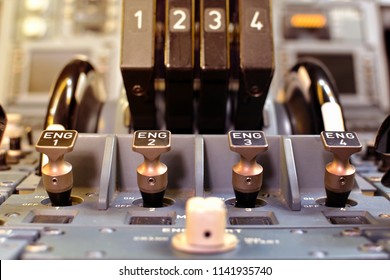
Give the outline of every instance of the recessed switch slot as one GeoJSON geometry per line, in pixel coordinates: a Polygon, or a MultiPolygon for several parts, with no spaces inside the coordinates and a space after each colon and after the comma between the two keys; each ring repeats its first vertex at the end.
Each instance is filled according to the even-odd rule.
{"type": "Polygon", "coordinates": [[[335,216],[333,217],[328,217],[329,222],[332,224],[341,224],[345,225],[360,224],[371,224],[369,220],[366,217],[362,216],[335,216]]]}
{"type": "Polygon", "coordinates": [[[130,211],[127,216],[125,222],[126,224],[133,225],[164,225],[166,226],[175,224],[176,216],[176,212],[174,211],[162,211],[164,212],[156,211],[130,211]]]}
{"type": "Polygon", "coordinates": [[[339,210],[341,211],[327,211],[323,213],[328,221],[330,223],[336,225],[355,225],[370,224],[374,224],[376,223],[376,219],[369,213],[365,211],[343,211],[339,210]]]}
{"type": "Polygon", "coordinates": [[[31,223],[42,223],[61,224],[68,224],[72,222],[74,217],[72,216],[68,216],[58,215],[60,216],[52,215],[36,215],[32,218],[31,223]]]}
{"type": "Polygon", "coordinates": [[[269,217],[262,217],[256,216],[254,217],[230,217],[229,220],[231,225],[272,225],[274,224],[271,218],[269,217]]]}
{"type": "Polygon", "coordinates": [[[232,212],[229,218],[230,225],[247,226],[271,225],[279,224],[273,212],[269,211],[258,211],[260,212],[252,213],[248,213],[232,212]]]}
{"type": "Polygon", "coordinates": [[[130,218],[129,224],[134,225],[171,225],[173,224],[173,220],[172,217],[156,217],[139,216],[137,217],[135,216],[130,218]]]}

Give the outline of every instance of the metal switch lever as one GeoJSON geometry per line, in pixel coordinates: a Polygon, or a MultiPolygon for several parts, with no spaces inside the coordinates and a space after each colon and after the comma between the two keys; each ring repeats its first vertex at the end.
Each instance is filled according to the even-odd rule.
{"type": "Polygon", "coordinates": [[[354,132],[341,132],[323,131],[321,134],[321,138],[325,149],[334,155],[333,161],[327,164],[324,178],[327,197],[326,202],[326,206],[333,207],[345,207],[349,195],[355,184],[354,178],[355,172],[355,167],[350,164],[350,156],[362,150],[362,146],[357,136],[354,132]]]}
{"type": "Polygon", "coordinates": [[[161,154],[169,151],[171,147],[171,135],[170,131],[164,130],[139,130],[134,133],[133,144],[133,150],[143,155],[144,157],[144,162],[137,167],[137,181],[143,200],[144,207],[162,207],[164,195],[168,182],[168,169],[166,165],[160,161],[160,156],[161,154]]]}
{"type": "Polygon", "coordinates": [[[265,135],[262,131],[230,131],[228,135],[229,137],[229,142],[230,150],[239,153],[241,157],[239,162],[232,167],[232,182],[236,197],[236,207],[254,208],[256,204],[256,200],[261,188],[263,179],[263,167],[256,162],[257,155],[268,150],[268,144],[265,135]]]}
{"type": "Polygon", "coordinates": [[[44,130],[42,133],[36,145],[36,150],[48,156],[48,163],[42,167],[42,178],[43,184],[48,194],[53,206],[67,206],[71,205],[71,192],[73,185],[73,178],[72,165],[68,162],[64,160],[64,154],[72,151],[78,135],[77,131],[73,130],[44,130]]]}

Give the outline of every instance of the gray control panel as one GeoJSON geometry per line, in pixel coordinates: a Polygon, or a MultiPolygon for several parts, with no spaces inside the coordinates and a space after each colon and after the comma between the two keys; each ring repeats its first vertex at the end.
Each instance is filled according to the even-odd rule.
{"type": "MultiPolygon", "coordinates": [[[[0,0],[0,40],[7,39],[0,49],[0,99],[22,112],[27,119],[37,107],[42,115],[51,79],[45,73],[56,74],[58,66],[76,54],[87,55],[104,78],[110,97],[116,96],[123,89],[127,104],[105,103],[98,124],[107,126],[103,133],[82,133],[75,130],[44,130],[36,143],[21,147],[21,125],[9,116],[8,125],[16,126],[18,142],[9,138],[8,158],[3,158],[0,174],[0,259],[231,259],[345,259],[390,260],[390,189],[382,183],[386,162],[373,152],[367,154],[359,130],[372,132],[390,106],[387,71],[377,23],[366,25],[365,19],[377,19],[376,1],[346,1],[194,0],[106,0],[96,1],[50,0],[32,1],[0,0]],[[282,115],[269,110],[280,88],[284,76],[299,59],[308,56],[322,60],[335,75],[336,82],[349,124],[350,131],[324,131],[315,135],[279,135],[276,125],[282,115]],[[115,119],[126,119],[125,132],[111,129],[115,119]]],[[[308,72],[303,71],[299,76],[304,82],[308,72]]],[[[86,100],[86,110],[93,106],[86,100]]]]}
{"type": "MultiPolygon", "coordinates": [[[[149,141],[138,143],[148,135],[167,135],[165,131],[159,132],[139,132],[135,140],[133,135],[104,135],[80,134],[72,152],[65,154],[65,160],[73,166],[74,181],[70,206],[53,207],[41,180],[33,171],[24,170],[21,162],[8,171],[0,171],[1,195],[6,190],[11,190],[0,206],[0,234],[4,242],[0,243],[0,258],[5,259],[97,258],[114,259],[210,259],[311,259],[315,258],[338,259],[388,259],[390,251],[387,246],[390,223],[389,191],[374,180],[373,168],[359,162],[359,158],[353,158],[352,163],[356,168],[354,184],[344,207],[326,207],[326,192],[324,178],[327,163],[332,162],[332,154],[326,151],[319,136],[266,136],[262,133],[253,132],[249,134],[268,141],[268,149],[255,156],[255,162],[263,167],[263,182],[253,207],[237,207],[231,170],[240,160],[239,153],[230,150],[228,135],[172,135],[170,150],[161,154],[160,160],[167,168],[167,186],[160,207],[145,207],[137,179],[137,169],[146,159],[132,148],[133,143],[145,146],[149,141]],[[239,243],[225,252],[216,254],[193,253],[199,248],[184,252],[177,249],[171,244],[176,235],[186,230],[186,203],[193,197],[215,197],[221,199],[226,208],[226,232],[234,235],[239,243]],[[7,246],[16,242],[19,246],[7,246]]],[[[31,152],[24,160],[36,159],[39,155],[31,152]]],[[[231,137],[244,136],[245,132],[231,132],[231,137]]],[[[334,134],[328,134],[327,138],[332,140],[334,134]]],[[[166,146],[165,137],[160,144],[166,146]]]]}

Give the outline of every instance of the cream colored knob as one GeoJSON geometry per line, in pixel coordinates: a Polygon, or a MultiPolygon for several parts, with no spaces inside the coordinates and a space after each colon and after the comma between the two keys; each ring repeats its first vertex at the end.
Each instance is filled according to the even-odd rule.
{"type": "Polygon", "coordinates": [[[215,253],[219,253],[231,250],[235,248],[238,242],[236,236],[225,232],[227,211],[224,203],[221,199],[214,197],[205,198],[201,197],[193,197],[188,200],[186,206],[186,227],[185,232],[175,235],[172,240],[172,244],[175,249],[189,253],[201,253],[206,254],[215,253]]]}

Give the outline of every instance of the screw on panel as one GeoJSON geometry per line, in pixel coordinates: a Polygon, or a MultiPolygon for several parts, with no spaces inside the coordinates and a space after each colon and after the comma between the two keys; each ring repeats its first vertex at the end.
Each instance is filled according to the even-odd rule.
{"type": "Polygon", "coordinates": [[[108,234],[113,233],[117,230],[113,228],[103,228],[98,230],[102,233],[107,233],[108,234]]]}
{"type": "Polygon", "coordinates": [[[315,258],[325,258],[328,254],[328,252],[324,251],[313,251],[309,252],[309,255],[315,258]]]}
{"type": "Polygon", "coordinates": [[[386,219],[390,219],[390,214],[388,213],[383,213],[379,214],[379,217],[382,218],[386,219]]]}
{"type": "Polygon", "coordinates": [[[305,234],[308,232],[306,230],[300,229],[294,229],[290,230],[290,233],[295,234],[305,234]]]}
{"type": "Polygon", "coordinates": [[[361,244],[359,247],[360,250],[364,252],[382,252],[384,249],[383,245],[379,244],[365,243],[367,244],[361,244]]]}
{"type": "Polygon", "coordinates": [[[97,193],[86,193],[86,196],[89,197],[94,197],[98,195],[97,193]]]}
{"type": "Polygon", "coordinates": [[[65,233],[65,231],[59,229],[53,228],[44,228],[43,232],[42,233],[42,234],[47,235],[51,235],[55,236],[64,235],[65,233]]]}
{"type": "Polygon", "coordinates": [[[41,243],[37,243],[35,244],[31,244],[25,247],[25,251],[32,253],[38,253],[47,252],[51,250],[51,247],[45,244],[41,243]]]}
{"type": "Polygon", "coordinates": [[[97,250],[95,251],[87,251],[86,254],[86,258],[91,259],[99,259],[103,258],[106,254],[106,252],[105,251],[97,250]]]}
{"type": "Polygon", "coordinates": [[[341,235],[346,236],[352,237],[353,236],[361,236],[361,232],[359,228],[356,228],[352,229],[346,229],[341,232],[341,235]]]}
{"type": "Polygon", "coordinates": [[[0,186],[2,187],[6,187],[11,186],[16,182],[11,180],[8,180],[0,182],[0,186]]]}
{"type": "Polygon", "coordinates": [[[369,181],[374,182],[380,182],[382,177],[375,176],[371,176],[367,178],[369,181]]]}
{"type": "Polygon", "coordinates": [[[10,213],[6,213],[5,216],[10,218],[14,218],[20,216],[20,213],[16,212],[8,212],[10,213]]]}

